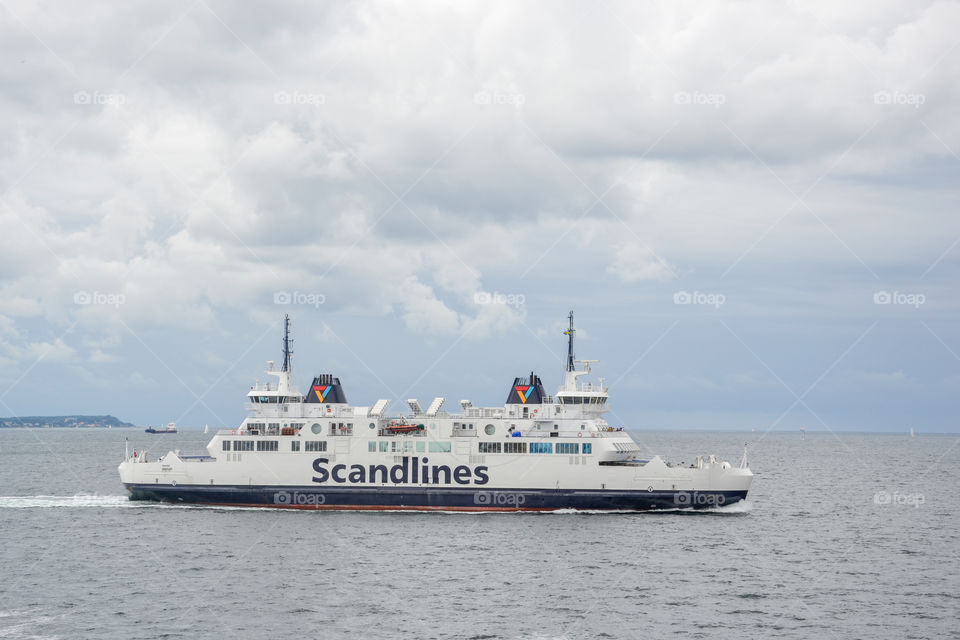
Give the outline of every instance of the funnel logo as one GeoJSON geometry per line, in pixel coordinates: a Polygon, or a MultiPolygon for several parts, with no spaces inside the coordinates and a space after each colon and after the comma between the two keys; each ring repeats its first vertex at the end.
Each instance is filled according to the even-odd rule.
{"type": "Polygon", "coordinates": [[[514,388],[521,400],[521,402],[525,404],[529,396],[531,388],[528,384],[527,386],[515,386],[514,388]]]}
{"type": "Polygon", "coordinates": [[[313,390],[317,396],[320,402],[324,402],[326,396],[333,387],[328,385],[324,385],[322,386],[314,386],[313,390]]]}

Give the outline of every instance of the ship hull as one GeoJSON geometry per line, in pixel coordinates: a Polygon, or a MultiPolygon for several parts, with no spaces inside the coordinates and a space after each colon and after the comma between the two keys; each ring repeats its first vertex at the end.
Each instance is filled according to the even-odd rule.
{"type": "Polygon", "coordinates": [[[497,489],[483,490],[460,488],[396,487],[328,487],[320,488],[308,486],[235,486],[136,484],[126,484],[131,500],[152,501],[181,504],[313,510],[391,510],[484,512],[489,511],[548,511],[567,510],[590,511],[643,511],[681,509],[697,510],[730,505],[745,499],[748,491],[644,491],[553,489],[497,489]]]}

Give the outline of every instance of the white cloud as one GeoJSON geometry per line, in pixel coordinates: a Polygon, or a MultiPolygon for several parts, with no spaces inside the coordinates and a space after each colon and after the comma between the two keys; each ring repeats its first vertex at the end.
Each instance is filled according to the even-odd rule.
{"type": "Polygon", "coordinates": [[[668,280],[674,276],[672,267],[668,264],[648,247],[635,243],[621,245],[617,250],[612,263],[607,266],[607,272],[617,276],[621,281],[629,283],[644,280],[668,280]]]}
{"type": "MultiPolygon", "coordinates": [[[[618,300],[626,282],[639,295],[675,278],[693,291],[704,278],[727,279],[721,291],[787,288],[803,300],[839,280],[812,281],[810,273],[840,273],[848,287],[893,273],[917,277],[943,255],[923,285],[946,287],[957,264],[950,245],[959,234],[954,174],[960,131],[956,113],[960,56],[953,47],[960,7],[950,2],[886,2],[870,6],[694,5],[615,3],[595,12],[537,3],[408,7],[370,4],[295,8],[197,7],[186,11],[161,6],[60,8],[41,12],[28,2],[11,7],[19,18],[0,26],[0,52],[15,63],[2,74],[0,156],[0,310],[9,325],[2,356],[23,363],[45,344],[61,363],[87,353],[92,362],[109,362],[134,334],[176,329],[215,333],[231,322],[272,323],[285,310],[272,302],[278,290],[323,295],[322,313],[398,318],[417,336],[459,336],[478,341],[505,334],[537,314],[556,314],[590,296],[618,300]],[[76,320],[76,331],[57,343],[36,342],[23,327],[41,321],[58,336],[76,320]],[[522,305],[476,305],[476,293],[524,296],[522,305]],[[884,91],[922,97],[922,104],[876,104],[875,95],[884,91]],[[77,304],[77,293],[123,296],[120,304],[77,304]],[[121,104],[76,104],[76,93],[122,97],[121,104]],[[283,103],[277,93],[306,98],[283,103]]],[[[858,313],[846,288],[829,297],[836,316],[858,313]]]]}

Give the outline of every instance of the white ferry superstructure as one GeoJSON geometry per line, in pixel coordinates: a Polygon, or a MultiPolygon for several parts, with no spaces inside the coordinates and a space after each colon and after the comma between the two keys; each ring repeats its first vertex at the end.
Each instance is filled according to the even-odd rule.
{"type": "Polygon", "coordinates": [[[517,511],[582,510],[642,511],[664,509],[698,509],[732,504],[745,499],[753,477],[745,457],[737,467],[711,456],[697,456],[693,464],[670,464],[658,456],[640,460],[641,449],[626,430],[612,428],[602,417],[607,410],[608,388],[578,379],[589,374],[592,361],[575,359],[572,311],[569,317],[567,364],[563,382],[555,396],[547,395],[537,374],[516,378],[502,407],[474,407],[469,400],[460,400],[460,414],[443,411],[444,397],[435,397],[425,411],[416,399],[408,399],[409,413],[391,417],[386,413],[390,400],[382,399],[370,406],[350,406],[339,379],[328,373],[316,376],[305,396],[294,387],[288,317],[284,318],[283,363],[278,371],[269,361],[267,373],[277,381],[253,386],[247,396],[249,415],[236,429],[220,429],[207,444],[207,455],[189,456],[175,450],[151,460],[145,450],[126,456],[118,471],[131,499],[196,504],[305,509],[376,510],[517,511]]]}

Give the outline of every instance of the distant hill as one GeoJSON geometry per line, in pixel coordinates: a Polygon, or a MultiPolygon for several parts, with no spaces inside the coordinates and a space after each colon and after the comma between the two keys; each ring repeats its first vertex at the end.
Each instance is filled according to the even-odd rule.
{"type": "Polygon", "coordinates": [[[121,421],[115,417],[110,415],[96,416],[68,415],[70,416],[29,416],[0,418],[0,428],[16,428],[20,427],[41,428],[82,428],[135,427],[135,425],[121,421]]]}

